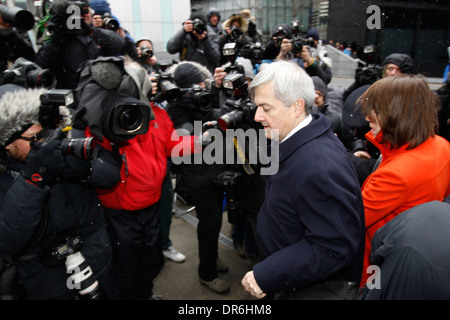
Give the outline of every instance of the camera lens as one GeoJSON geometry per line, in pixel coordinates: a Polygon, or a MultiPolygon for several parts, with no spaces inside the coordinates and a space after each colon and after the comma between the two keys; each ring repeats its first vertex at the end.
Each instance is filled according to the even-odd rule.
{"type": "Polygon", "coordinates": [[[138,130],[142,127],[143,122],[143,118],[142,114],[138,108],[134,108],[129,106],[124,108],[123,108],[118,115],[118,123],[121,128],[125,131],[130,132],[134,132],[138,130]]]}
{"type": "Polygon", "coordinates": [[[61,150],[63,154],[68,155],[73,155],[80,159],[92,160],[96,157],[97,153],[97,149],[95,147],[95,143],[92,137],[88,138],[70,139],[63,140],[61,146],[61,150]]]}
{"type": "Polygon", "coordinates": [[[213,99],[211,94],[206,92],[194,92],[192,98],[196,106],[202,111],[209,112],[212,108],[212,101],[213,99]]]}
{"type": "Polygon", "coordinates": [[[244,112],[243,112],[239,110],[234,110],[222,116],[218,119],[218,124],[219,128],[223,131],[225,131],[228,129],[232,129],[237,128],[238,125],[242,120],[244,116],[244,112]]]}

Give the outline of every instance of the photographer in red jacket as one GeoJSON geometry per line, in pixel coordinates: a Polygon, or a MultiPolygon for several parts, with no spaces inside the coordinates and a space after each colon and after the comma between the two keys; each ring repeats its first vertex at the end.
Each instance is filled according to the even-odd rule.
{"type": "Polygon", "coordinates": [[[125,63],[119,58],[101,58],[85,64],[77,90],[80,127],[84,127],[105,148],[114,153],[117,163],[104,164],[110,166],[108,175],[119,173],[120,177],[116,185],[108,189],[97,189],[98,196],[105,207],[114,254],[114,263],[123,299],[153,299],[153,281],[160,271],[164,263],[164,259],[161,248],[160,227],[158,209],[162,186],[166,174],[167,158],[174,153],[189,153],[202,151],[194,136],[178,137],[172,123],[165,110],[149,102],[147,96],[152,87],[148,73],[135,62],[125,63]],[[123,120],[125,123],[122,127],[119,122],[123,120]],[[132,128],[127,125],[136,126],[132,128]]]}

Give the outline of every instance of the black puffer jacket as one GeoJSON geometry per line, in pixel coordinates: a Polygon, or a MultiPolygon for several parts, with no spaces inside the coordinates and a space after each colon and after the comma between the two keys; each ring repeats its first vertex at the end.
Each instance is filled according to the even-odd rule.
{"type": "Polygon", "coordinates": [[[96,59],[100,56],[116,56],[122,54],[125,43],[125,39],[113,31],[93,27],[93,31],[91,35],[83,34],[70,34],[64,35],[60,38],[42,46],[36,56],[35,62],[44,69],[49,69],[53,71],[58,82],[57,87],[67,89],[75,89],[78,82],[78,74],[79,68],[84,61],[96,59]]]}
{"type": "Polygon", "coordinates": [[[105,226],[102,207],[93,189],[82,183],[58,182],[51,187],[39,188],[27,182],[17,171],[20,167],[13,165],[15,170],[8,169],[0,174],[0,255],[12,255],[16,260],[15,266],[20,279],[26,290],[28,299],[32,300],[65,299],[73,299],[78,290],[68,288],[68,277],[72,274],[66,272],[65,259],[53,266],[45,263],[43,258],[49,258],[48,250],[65,242],[67,237],[79,236],[82,241],[81,252],[92,269],[93,273],[109,298],[116,298],[116,291],[112,288],[112,284],[108,279],[111,275],[111,258],[112,254],[108,236],[105,226]]]}

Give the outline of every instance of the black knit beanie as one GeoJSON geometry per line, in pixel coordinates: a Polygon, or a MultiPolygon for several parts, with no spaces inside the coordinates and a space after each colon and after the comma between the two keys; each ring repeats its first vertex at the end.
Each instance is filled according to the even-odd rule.
{"type": "Polygon", "coordinates": [[[189,88],[193,85],[205,81],[204,75],[202,74],[201,70],[194,65],[188,62],[184,63],[180,63],[174,72],[174,80],[176,85],[181,88],[189,88]]]}

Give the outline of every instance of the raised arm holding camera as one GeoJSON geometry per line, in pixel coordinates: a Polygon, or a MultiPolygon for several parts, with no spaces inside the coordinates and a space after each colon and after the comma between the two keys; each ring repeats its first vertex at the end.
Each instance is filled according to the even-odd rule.
{"type": "Polygon", "coordinates": [[[52,16],[50,20],[49,27],[52,32],[51,40],[42,46],[36,56],[35,62],[43,68],[52,70],[58,81],[57,88],[74,89],[78,81],[78,69],[82,62],[102,56],[116,56],[122,54],[125,43],[125,39],[114,31],[91,26],[92,20],[92,14],[87,2],[83,1],[55,0],[52,4],[50,11],[52,16]],[[80,16],[67,14],[67,9],[71,6],[80,13],[80,16]]]}
{"type": "Polygon", "coordinates": [[[206,66],[211,73],[214,72],[214,68],[218,65],[220,58],[220,52],[217,44],[208,37],[206,22],[206,17],[201,6],[194,5],[191,10],[191,17],[183,23],[183,28],[176,33],[167,43],[167,51],[171,54],[179,53],[180,57],[180,61],[191,61],[199,63],[204,66],[206,66]]]}

